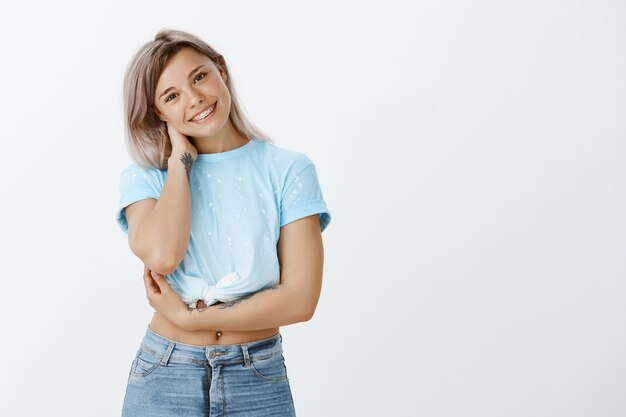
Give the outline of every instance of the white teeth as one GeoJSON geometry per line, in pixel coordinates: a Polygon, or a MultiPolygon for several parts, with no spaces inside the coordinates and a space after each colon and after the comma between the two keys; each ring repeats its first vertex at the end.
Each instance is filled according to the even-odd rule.
{"type": "Polygon", "coordinates": [[[215,104],[213,105],[205,111],[192,119],[192,120],[197,121],[201,120],[205,118],[214,110],[215,106],[215,104]]]}

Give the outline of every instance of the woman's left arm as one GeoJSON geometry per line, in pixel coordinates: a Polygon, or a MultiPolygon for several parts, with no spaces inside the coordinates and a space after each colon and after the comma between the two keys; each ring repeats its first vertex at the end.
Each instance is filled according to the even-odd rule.
{"type": "Polygon", "coordinates": [[[160,292],[146,278],[146,287],[150,304],[155,310],[180,327],[189,330],[214,329],[236,331],[247,331],[273,328],[310,320],[314,314],[321,292],[324,254],[318,213],[289,223],[281,228],[277,251],[280,268],[280,284],[273,286],[225,303],[199,309],[189,309],[186,305],[171,288],[163,276],[157,274],[154,278],[160,292]]]}

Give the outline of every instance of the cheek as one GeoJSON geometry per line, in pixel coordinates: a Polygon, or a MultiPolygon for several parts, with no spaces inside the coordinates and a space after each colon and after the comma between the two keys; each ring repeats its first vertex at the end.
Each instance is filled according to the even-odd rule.
{"type": "Polygon", "coordinates": [[[227,114],[229,111],[231,103],[231,99],[230,94],[227,88],[225,86],[222,91],[220,93],[219,102],[220,112],[223,114],[227,114]]]}
{"type": "Polygon", "coordinates": [[[172,114],[171,109],[160,109],[158,113],[157,114],[158,118],[163,121],[165,119],[169,121],[174,119],[174,115],[172,114]]]}
{"type": "Polygon", "coordinates": [[[185,117],[186,117],[186,113],[184,110],[183,106],[178,104],[169,109],[166,115],[168,121],[172,121],[175,123],[182,123],[186,122],[185,117]]]}
{"type": "Polygon", "coordinates": [[[216,96],[222,101],[229,100],[230,94],[227,87],[221,78],[211,83],[210,90],[210,95],[216,96]]]}

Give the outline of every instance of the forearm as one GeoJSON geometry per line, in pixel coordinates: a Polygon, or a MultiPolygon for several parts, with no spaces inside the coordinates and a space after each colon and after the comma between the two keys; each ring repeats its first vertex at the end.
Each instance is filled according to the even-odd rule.
{"type": "Polygon", "coordinates": [[[158,201],[150,214],[141,225],[137,235],[145,258],[149,261],[152,266],[160,265],[161,273],[168,273],[177,267],[186,252],[189,243],[191,222],[191,196],[189,175],[193,161],[187,156],[178,153],[172,155],[169,160],[167,175],[158,201]]]}
{"type": "Polygon", "coordinates": [[[236,300],[200,309],[191,309],[186,320],[187,327],[191,330],[205,330],[214,329],[226,331],[246,331],[268,329],[306,321],[309,319],[308,312],[303,308],[304,304],[292,288],[285,285],[279,285],[265,288],[252,294],[247,295],[236,300]]]}

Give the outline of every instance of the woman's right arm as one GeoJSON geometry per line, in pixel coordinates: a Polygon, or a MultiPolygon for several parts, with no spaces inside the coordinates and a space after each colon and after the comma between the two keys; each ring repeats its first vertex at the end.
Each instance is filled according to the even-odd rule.
{"type": "Polygon", "coordinates": [[[183,259],[188,249],[190,235],[191,217],[191,202],[190,179],[191,167],[197,156],[197,152],[194,146],[190,144],[187,138],[168,125],[169,135],[172,140],[173,148],[172,153],[168,160],[168,166],[167,175],[159,199],[146,199],[138,201],[126,207],[125,212],[128,224],[128,231],[129,243],[132,251],[151,270],[164,275],[169,274],[175,270],[183,259]]]}
{"type": "Polygon", "coordinates": [[[141,200],[130,205],[124,209],[127,218],[129,243],[132,251],[150,270],[163,274],[169,274],[175,270],[184,257],[188,247],[190,234],[191,212],[191,199],[189,179],[187,172],[191,169],[190,163],[185,161],[190,160],[190,155],[183,152],[173,152],[168,163],[168,172],[159,199],[149,199],[141,200]]]}

